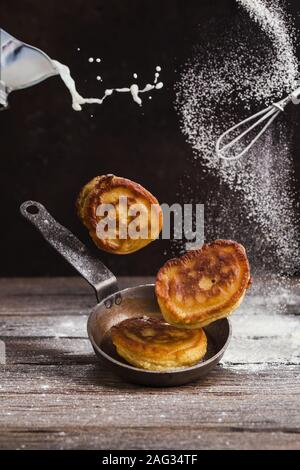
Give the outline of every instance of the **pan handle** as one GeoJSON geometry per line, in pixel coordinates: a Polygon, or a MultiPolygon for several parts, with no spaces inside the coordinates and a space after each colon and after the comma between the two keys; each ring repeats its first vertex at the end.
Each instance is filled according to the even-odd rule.
{"type": "Polygon", "coordinates": [[[94,289],[97,297],[98,302],[119,290],[116,277],[110,272],[108,268],[87,249],[84,244],[80,241],[67,229],[60,224],[51,216],[43,205],[35,201],[26,201],[20,207],[21,214],[39,230],[47,242],[64,258],[65,258],[94,289]]]}

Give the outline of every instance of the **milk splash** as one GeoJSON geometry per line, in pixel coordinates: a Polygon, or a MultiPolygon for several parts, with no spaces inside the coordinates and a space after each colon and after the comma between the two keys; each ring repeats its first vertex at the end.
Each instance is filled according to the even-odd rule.
{"type": "MultiPolygon", "coordinates": [[[[69,67],[55,60],[51,60],[53,65],[71,94],[72,100],[72,106],[75,111],[81,111],[84,104],[97,104],[101,105],[107,97],[111,96],[114,92],[119,93],[130,93],[134,102],[135,102],[140,106],[142,106],[142,101],[140,94],[163,88],[163,83],[158,81],[161,69],[161,67],[157,65],[153,84],[148,83],[144,87],[140,88],[138,84],[134,83],[127,87],[117,88],[109,88],[105,90],[102,98],[84,98],[77,91],[75,82],[71,75],[69,67]]],[[[90,57],[89,62],[95,61],[90,57]]]]}

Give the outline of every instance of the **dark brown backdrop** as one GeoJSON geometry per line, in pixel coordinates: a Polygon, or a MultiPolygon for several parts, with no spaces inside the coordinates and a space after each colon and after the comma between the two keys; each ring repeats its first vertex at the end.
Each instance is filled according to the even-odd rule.
{"type": "MultiPolygon", "coordinates": [[[[68,94],[60,79],[54,77],[35,87],[10,95],[11,110],[0,113],[1,137],[0,171],[1,175],[1,254],[0,275],[60,275],[74,273],[69,267],[45,245],[40,236],[19,217],[18,206],[25,199],[36,199],[45,204],[59,220],[73,230],[83,241],[92,246],[74,211],[74,202],[79,188],[92,177],[98,174],[113,173],[133,179],[146,186],[163,202],[175,203],[181,175],[186,171],[186,162],[192,158],[192,151],[180,131],[178,118],[173,107],[174,85],[181,67],[196,42],[199,29],[208,23],[238,14],[234,0],[73,0],[44,2],[35,0],[10,1],[2,0],[0,7],[1,26],[16,37],[41,48],[51,56],[69,65],[80,90],[85,96],[101,94],[102,89],[95,79],[98,69],[105,85],[116,86],[129,83],[133,72],[137,72],[142,82],[152,79],[155,65],[160,64],[163,68],[161,77],[165,84],[163,92],[154,94],[152,100],[141,109],[126,96],[119,95],[101,107],[90,107],[79,113],[72,111],[68,94]],[[88,63],[89,56],[102,57],[100,67],[88,63]]],[[[121,258],[98,252],[107,265],[118,274],[154,274],[171,252],[168,242],[158,241],[136,254],[121,258]]],[[[298,2],[294,0],[289,6],[299,26],[298,2]]],[[[299,142],[295,141],[295,164],[298,177],[300,173],[297,157],[299,142]]],[[[205,202],[205,184],[199,196],[199,202],[205,202]]],[[[205,183],[210,186],[216,183],[208,178],[205,183]]]]}

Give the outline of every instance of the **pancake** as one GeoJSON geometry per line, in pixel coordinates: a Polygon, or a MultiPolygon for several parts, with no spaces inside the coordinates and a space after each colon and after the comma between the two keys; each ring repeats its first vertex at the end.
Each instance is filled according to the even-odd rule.
{"type": "Polygon", "coordinates": [[[168,370],[176,368],[190,366],[202,359],[206,352],[207,348],[207,339],[203,329],[193,330],[183,330],[170,325],[161,320],[147,317],[133,318],[124,320],[112,328],[111,333],[112,340],[117,350],[118,354],[122,357],[129,363],[137,367],[149,370],[168,370]]]}
{"type": "Polygon", "coordinates": [[[155,290],[158,302],[163,316],[168,323],[185,328],[200,328],[222,318],[227,317],[240,305],[251,282],[249,264],[244,246],[230,240],[218,240],[204,246],[200,250],[191,251],[179,258],[169,260],[159,271],[157,276],[155,290]]]}
{"type": "Polygon", "coordinates": [[[97,247],[105,251],[119,255],[132,253],[144,247],[157,238],[162,228],[162,211],[156,198],[142,186],[130,180],[112,175],[105,175],[96,177],[84,186],[77,199],[77,214],[89,231],[90,235],[97,247]]]}

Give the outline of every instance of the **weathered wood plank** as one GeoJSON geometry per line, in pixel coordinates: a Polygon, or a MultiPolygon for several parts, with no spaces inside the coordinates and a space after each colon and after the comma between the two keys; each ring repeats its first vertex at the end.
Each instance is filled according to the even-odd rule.
{"type": "MultiPolygon", "coordinates": [[[[7,296],[36,296],[40,295],[44,296],[59,295],[75,295],[79,296],[86,295],[94,297],[93,290],[83,278],[78,276],[76,277],[56,277],[50,278],[46,277],[22,278],[0,278],[0,298],[7,296]]],[[[136,276],[128,277],[124,276],[117,279],[120,289],[133,286],[154,282],[154,276],[142,277],[136,276]]]]}
{"type": "MultiPolygon", "coordinates": [[[[300,341],[299,318],[292,315],[269,315],[262,312],[250,313],[241,308],[240,312],[232,315],[233,337],[231,343],[224,357],[224,363],[241,364],[249,364],[253,363],[264,364],[272,363],[283,364],[300,364],[300,341]]],[[[50,348],[59,356],[61,345],[58,340],[62,338],[80,338],[84,339],[87,337],[86,328],[88,314],[66,315],[49,315],[44,314],[40,316],[26,316],[20,315],[0,316],[0,338],[11,346],[10,350],[16,354],[24,350],[28,353],[32,349],[33,353],[37,347],[41,352],[44,346],[37,341],[33,342],[35,338],[54,338],[50,348]],[[12,338],[19,338],[20,343],[19,348],[12,343],[12,338]],[[29,344],[24,343],[25,337],[29,337],[29,344]]],[[[81,350],[82,345],[74,343],[74,351],[81,350]]],[[[19,362],[23,357],[19,356],[19,362]]]]}
{"type": "MultiPolygon", "coordinates": [[[[0,296],[0,315],[26,315],[31,316],[47,314],[53,315],[76,314],[80,315],[87,312],[95,305],[96,301],[95,296],[90,292],[86,292],[85,294],[71,293],[58,294],[54,293],[50,295],[40,294],[4,295],[0,296]]],[[[250,297],[242,306],[238,312],[251,313],[262,313],[265,315],[283,314],[300,315],[300,296],[299,298],[291,294],[283,312],[278,311],[278,304],[270,305],[269,302],[266,308],[266,301],[260,298],[250,297]]]]}
{"type": "MultiPolygon", "coordinates": [[[[0,279],[0,315],[11,315],[15,316],[20,315],[32,316],[43,315],[85,315],[89,314],[91,309],[96,303],[96,298],[92,288],[82,279],[78,278],[52,278],[6,279],[0,279]]],[[[119,285],[120,289],[137,285],[154,282],[154,278],[150,277],[140,278],[142,277],[124,278],[119,279],[119,285]]]]}
{"type": "MultiPolygon", "coordinates": [[[[238,368],[225,365],[221,365],[212,371],[207,377],[182,387],[166,388],[156,388],[136,386],[122,380],[99,362],[89,363],[74,363],[65,361],[59,364],[22,364],[8,365],[0,368],[0,392],[3,397],[21,394],[59,394],[75,392],[79,395],[86,392],[98,395],[109,394],[130,393],[141,395],[161,396],[165,395],[172,396],[177,394],[183,397],[201,395],[197,398],[200,402],[206,395],[218,397],[236,395],[242,398],[253,395],[258,399],[260,394],[265,395],[264,399],[270,400],[278,395],[287,397],[288,400],[298,400],[300,393],[300,381],[299,366],[288,366],[284,367],[273,365],[269,365],[265,368],[256,367],[247,369],[245,365],[238,368]]],[[[282,406],[278,398],[278,409],[282,406]]],[[[298,411],[296,419],[300,420],[300,415],[298,411]]],[[[181,406],[186,407],[184,399],[181,406]]],[[[206,405],[210,407],[210,401],[206,405]]],[[[232,406],[236,405],[232,402],[232,406]]]]}
{"type": "MultiPolygon", "coordinates": [[[[77,330],[77,334],[85,334],[80,338],[74,338],[70,337],[70,328],[67,321],[62,322],[65,328],[64,332],[60,331],[61,336],[49,337],[28,337],[0,336],[6,345],[6,358],[7,364],[35,364],[88,363],[95,362],[96,358],[93,352],[89,341],[84,332],[86,319],[82,319],[82,328],[77,330]]],[[[229,347],[222,360],[222,364],[227,367],[234,368],[238,368],[243,365],[253,370],[256,368],[266,368],[270,365],[300,365],[300,353],[297,341],[287,345],[287,337],[280,338],[266,337],[254,339],[234,336],[229,347]]],[[[52,332],[49,328],[48,332],[52,332]]]]}
{"type": "Polygon", "coordinates": [[[94,295],[60,295],[54,294],[50,296],[40,295],[30,296],[32,295],[13,296],[1,298],[0,309],[0,320],[7,316],[33,317],[45,315],[57,316],[72,315],[88,315],[97,302],[94,295]]]}
{"type": "MultiPolygon", "coordinates": [[[[96,302],[92,288],[85,281],[79,278],[49,278],[13,279],[9,280],[0,278],[0,315],[33,315],[49,314],[53,315],[66,314],[81,314],[88,311],[96,302]]],[[[248,294],[242,306],[243,311],[248,312],[261,312],[265,314],[284,313],[300,315],[300,286],[298,289],[298,283],[289,281],[285,288],[273,295],[271,293],[267,296],[265,292],[260,293],[260,283],[257,281],[259,285],[248,294]]],[[[120,278],[119,281],[120,288],[124,288],[154,281],[153,277],[144,278],[138,277],[133,278],[120,278]]]]}
{"type": "Polygon", "coordinates": [[[24,367],[15,371],[10,368],[6,376],[5,383],[1,378],[1,406],[0,425],[2,429],[32,430],[39,428],[48,429],[68,427],[90,429],[106,427],[143,428],[151,427],[196,428],[203,426],[207,428],[222,430],[271,432],[300,433],[299,404],[299,386],[298,371],[288,370],[269,374],[263,373],[239,375],[220,370],[211,374],[208,378],[199,383],[175,389],[147,389],[119,382],[120,389],[116,390],[117,382],[114,377],[103,377],[102,371],[94,366],[72,366],[65,368],[39,366],[36,370],[32,367],[24,367]]]}
{"type": "MultiPolygon", "coordinates": [[[[0,366],[0,448],[108,448],[113,449],[160,448],[164,449],[257,448],[300,448],[300,414],[298,410],[300,395],[300,345],[299,328],[300,296],[299,281],[290,280],[289,291],[284,290],[272,297],[265,298],[256,287],[236,315],[232,315],[233,339],[222,363],[203,380],[183,387],[159,389],[138,387],[124,382],[99,363],[93,353],[86,335],[87,314],[96,301],[89,286],[79,278],[35,279],[0,280],[0,338],[6,342],[7,366],[0,366]],[[283,302],[288,304],[287,314],[278,313],[283,302]]],[[[120,283],[121,287],[145,283],[143,278],[122,278],[120,283]]]]}
{"type": "Polygon", "coordinates": [[[138,449],[149,450],[155,449],[170,450],[174,449],[191,450],[231,449],[252,450],[274,450],[300,449],[300,437],[298,433],[247,431],[241,433],[230,429],[214,430],[199,425],[196,429],[184,428],[180,429],[159,427],[140,428],[99,427],[89,431],[76,427],[60,428],[56,427],[48,431],[37,428],[33,431],[23,431],[18,429],[0,430],[0,449],[61,449],[122,450],[134,450],[138,449]]]}
{"type": "Polygon", "coordinates": [[[63,337],[87,337],[86,327],[87,323],[88,315],[84,314],[80,315],[53,315],[55,316],[49,315],[33,316],[20,315],[16,316],[0,316],[0,338],[5,341],[5,337],[52,337],[56,338],[63,337]]]}
{"type": "Polygon", "coordinates": [[[65,364],[66,366],[72,364],[89,364],[98,362],[88,338],[81,338],[59,337],[55,338],[25,337],[5,337],[6,353],[6,365],[27,364],[45,365],[50,364],[65,364]]]}

